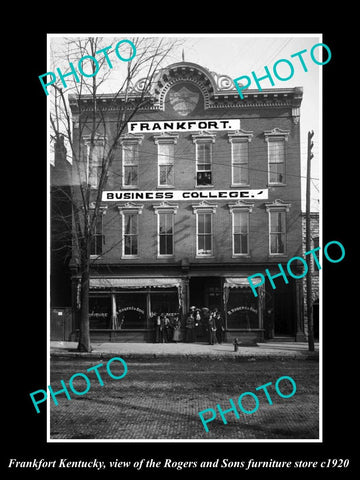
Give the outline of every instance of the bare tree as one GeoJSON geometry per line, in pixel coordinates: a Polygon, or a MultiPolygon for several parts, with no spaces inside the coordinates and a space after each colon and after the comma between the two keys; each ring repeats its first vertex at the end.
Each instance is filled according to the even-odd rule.
{"type": "Polygon", "coordinates": [[[115,155],[116,149],[129,121],[138,110],[151,102],[151,93],[161,64],[174,50],[179,41],[170,39],[143,37],[130,39],[129,43],[135,46],[136,54],[127,56],[130,60],[120,64],[119,75],[109,67],[110,43],[109,38],[91,37],[65,39],[65,52],[52,52],[54,65],[58,62],[66,60],[68,66],[71,59],[90,58],[97,58],[98,64],[93,61],[83,62],[83,71],[87,68],[86,74],[73,78],[69,75],[66,79],[66,89],[59,82],[52,84],[50,113],[51,141],[56,143],[63,139],[71,158],[73,172],[69,200],[72,205],[72,236],[73,254],[78,266],[79,284],[79,351],[91,351],[89,320],[89,281],[92,262],[91,248],[96,237],[96,226],[101,213],[101,199],[115,155]],[[103,95],[102,90],[116,77],[116,87],[114,93],[103,95]],[[101,50],[107,53],[101,59],[95,54],[101,50]],[[108,122],[108,117],[111,113],[112,122],[108,122]],[[141,78],[141,88],[138,86],[141,78]]]}

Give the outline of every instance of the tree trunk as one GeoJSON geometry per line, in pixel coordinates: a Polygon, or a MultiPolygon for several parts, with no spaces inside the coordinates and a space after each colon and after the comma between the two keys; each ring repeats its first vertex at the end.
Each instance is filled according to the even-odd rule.
{"type": "Polygon", "coordinates": [[[81,278],[81,303],[80,316],[79,337],[78,350],[82,352],[91,352],[90,332],[89,321],[89,289],[90,267],[90,263],[89,256],[83,254],[81,260],[81,269],[82,273],[81,278]]]}

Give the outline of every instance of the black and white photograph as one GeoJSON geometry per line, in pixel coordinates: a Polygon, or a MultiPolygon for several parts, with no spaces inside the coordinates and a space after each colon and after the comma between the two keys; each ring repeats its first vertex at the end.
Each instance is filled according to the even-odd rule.
{"type": "Polygon", "coordinates": [[[352,474],[355,468],[352,431],[354,413],[356,294],[356,252],[350,241],[356,236],[355,185],[353,142],[356,112],[348,81],[350,41],[315,21],[303,28],[274,24],[245,29],[177,28],[142,27],[132,18],[114,28],[71,27],[75,22],[65,20],[63,28],[45,27],[29,35],[28,51],[11,91],[15,109],[12,146],[22,145],[23,156],[16,186],[6,204],[12,217],[12,244],[7,256],[13,272],[3,302],[12,299],[10,313],[4,320],[9,334],[5,337],[11,366],[6,369],[7,415],[5,466],[7,475],[59,473],[120,475],[125,479],[135,475],[238,474],[352,474]]]}
{"type": "MultiPolygon", "coordinates": [[[[321,267],[319,218],[321,214],[321,70],[331,59],[331,51],[320,36],[199,36],[49,37],[50,71],[40,79],[49,101],[50,208],[50,346],[49,439],[174,440],[317,440],[321,439],[319,351],[321,347],[321,267]],[[104,366],[91,370],[97,359],[119,358],[112,361],[115,378],[104,366]],[[232,62],[235,56],[243,58],[240,67],[232,62]]],[[[327,253],[340,262],[343,245],[329,245],[327,253]]],[[[43,392],[34,395],[35,409],[45,408],[43,392]]]]}

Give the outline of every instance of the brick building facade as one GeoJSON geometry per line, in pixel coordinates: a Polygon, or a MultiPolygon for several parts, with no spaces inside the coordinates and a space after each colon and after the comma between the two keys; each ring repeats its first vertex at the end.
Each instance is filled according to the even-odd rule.
{"type": "MultiPolygon", "coordinates": [[[[319,271],[315,261],[312,259],[310,266],[310,271],[312,282],[312,291],[313,313],[314,338],[319,340],[319,297],[320,293],[319,278],[319,271]]],[[[319,247],[319,240],[320,236],[319,229],[319,212],[310,212],[311,249],[319,247]]],[[[307,291],[306,276],[303,279],[303,288],[304,310],[303,314],[304,320],[304,332],[307,337],[308,331],[308,327],[307,304],[306,299],[307,291]]],[[[303,220],[302,224],[303,234],[303,255],[305,258],[306,246],[306,221],[305,214],[303,214],[303,220]]],[[[317,252],[318,256],[322,255],[318,252],[317,252]]]]}
{"type": "MultiPolygon", "coordinates": [[[[136,113],[119,141],[105,190],[113,193],[104,197],[92,251],[94,260],[90,281],[90,326],[92,339],[123,341],[152,341],[155,313],[165,312],[172,316],[179,315],[183,323],[190,306],[218,308],[224,317],[226,340],[258,341],[281,334],[300,339],[304,337],[302,280],[292,279],[286,285],[281,278],[275,281],[277,288],[266,285],[260,288],[258,297],[254,297],[247,280],[248,275],[268,270],[274,274],[279,272],[278,262],[285,266],[290,257],[302,255],[302,231],[300,169],[300,108],[302,97],[302,88],[247,90],[243,101],[239,96],[230,78],[216,74],[199,65],[181,61],[158,71],[153,87],[151,102],[136,113]]],[[[79,99],[69,98],[73,114],[80,123],[79,102],[82,114],[92,109],[91,98],[85,95],[79,99]]],[[[75,313],[79,277],[75,258],[72,272],[73,300],[75,313]]],[[[104,135],[111,135],[111,126],[116,117],[116,106],[113,102],[106,112],[109,129],[104,135]]],[[[103,106],[112,100],[111,95],[99,95],[103,106]]],[[[78,321],[74,316],[74,336],[78,321]]],[[[199,342],[204,338],[199,330],[199,342]]]]}

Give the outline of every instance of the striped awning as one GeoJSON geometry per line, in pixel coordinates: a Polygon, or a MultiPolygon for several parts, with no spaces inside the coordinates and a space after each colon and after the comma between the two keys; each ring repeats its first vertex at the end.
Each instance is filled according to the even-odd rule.
{"type": "MultiPolygon", "coordinates": [[[[227,277],[225,280],[224,284],[224,288],[250,288],[250,285],[248,280],[247,277],[227,277]]],[[[260,279],[256,279],[252,281],[255,286],[259,283],[260,283],[260,279]]]]}
{"type": "Polygon", "coordinates": [[[165,277],[157,278],[152,277],[150,278],[143,278],[145,277],[137,278],[128,277],[126,278],[98,277],[90,278],[90,288],[118,288],[137,289],[154,287],[159,288],[181,288],[182,284],[182,280],[178,278],[169,278],[165,277]]]}

